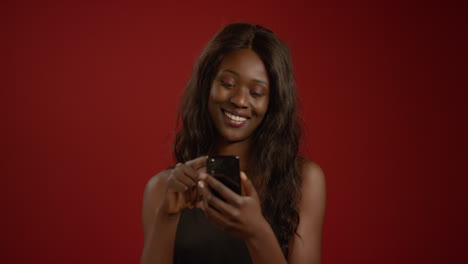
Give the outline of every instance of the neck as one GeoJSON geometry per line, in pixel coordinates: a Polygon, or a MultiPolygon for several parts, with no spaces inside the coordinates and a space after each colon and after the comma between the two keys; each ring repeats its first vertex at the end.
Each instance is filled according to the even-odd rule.
{"type": "Polygon", "coordinates": [[[218,140],[211,154],[211,155],[228,156],[239,156],[240,165],[240,170],[245,172],[247,168],[249,157],[251,142],[250,138],[243,141],[237,142],[229,142],[218,140]]]}

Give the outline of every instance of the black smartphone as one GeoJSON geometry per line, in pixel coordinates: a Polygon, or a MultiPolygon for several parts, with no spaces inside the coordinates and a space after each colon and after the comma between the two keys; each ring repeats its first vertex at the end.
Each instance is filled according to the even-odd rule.
{"type": "MultiPolygon", "coordinates": [[[[218,180],[235,192],[239,194],[241,193],[240,179],[239,158],[238,156],[208,156],[206,164],[207,164],[207,173],[213,175],[218,180]]],[[[212,190],[213,194],[220,198],[224,200],[216,191],[212,190]]]]}

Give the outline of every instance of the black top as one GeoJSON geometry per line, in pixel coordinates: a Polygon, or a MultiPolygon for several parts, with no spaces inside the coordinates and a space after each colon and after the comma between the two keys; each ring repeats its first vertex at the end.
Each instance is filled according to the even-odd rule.
{"type": "Polygon", "coordinates": [[[173,264],[188,264],[192,263],[203,264],[218,263],[225,264],[250,264],[251,260],[248,250],[243,240],[231,236],[225,232],[212,225],[208,220],[202,210],[198,208],[183,210],[178,224],[175,242],[173,264]]]}

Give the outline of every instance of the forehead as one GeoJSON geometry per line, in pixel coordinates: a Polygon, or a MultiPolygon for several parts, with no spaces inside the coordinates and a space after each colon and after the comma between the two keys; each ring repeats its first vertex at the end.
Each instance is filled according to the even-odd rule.
{"type": "Polygon", "coordinates": [[[263,62],[259,56],[251,49],[240,49],[232,52],[225,56],[221,63],[219,70],[219,73],[228,72],[234,72],[238,74],[242,79],[251,80],[256,80],[264,82],[269,83],[267,72],[263,62]]]}

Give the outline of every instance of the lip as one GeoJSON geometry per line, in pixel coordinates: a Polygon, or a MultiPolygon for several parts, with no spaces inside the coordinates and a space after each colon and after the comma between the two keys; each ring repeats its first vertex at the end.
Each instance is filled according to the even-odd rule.
{"type": "Polygon", "coordinates": [[[241,127],[247,122],[248,119],[249,118],[244,115],[235,114],[230,111],[227,111],[223,109],[221,109],[221,110],[224,120],[226,124],[232,127],[240,128],[241,127]],[[247,118],[247,120],[241,121],[237,121],[233,120],[230,118],[226,116],[225,112],[242,117],[247,118]]]}
{"type": "Polygon", "coordinates": [[[242,112],[240,112],[236,110],[227,110],[222,108],[223,113],[224,112],[227,112],[234,115],[246,118],[247,119],[251,118],[246,114],[242,112]]]}

